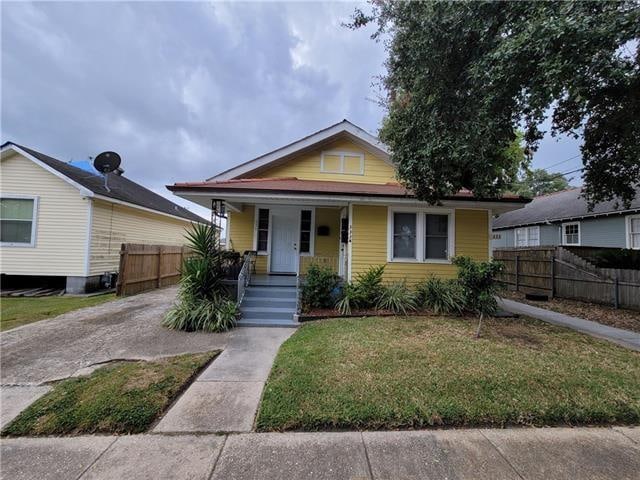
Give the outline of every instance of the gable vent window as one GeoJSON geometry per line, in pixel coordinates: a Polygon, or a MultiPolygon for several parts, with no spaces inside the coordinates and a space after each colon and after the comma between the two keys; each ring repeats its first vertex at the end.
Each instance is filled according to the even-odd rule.
{"type": "Polygon", "coordinates": [[[327,151],[326,152],[322,152],[321,157],[320,169],[322,173],[332,173],[354,175],[364,175],[364,154],[353,152],[327,151]]]}
{"type": "Polygon", "coordinates": [[[35,223],[37,198],[0,198],[0,240],[3,245],[8,246],[35,246],[35,223]]]}
{"type": "Polygon", "coordinates": [[[268,248],[269,222],[269,209],[258,209],[258,218],[257,241],[257,251],[262,252],[267,252],[268,248]]]}
{"type": "Polygon", "coordinates": [[[312,210],[301,210],[300,229],[300,253],[309,253],[311,250],[312,217],[312,210]]]}

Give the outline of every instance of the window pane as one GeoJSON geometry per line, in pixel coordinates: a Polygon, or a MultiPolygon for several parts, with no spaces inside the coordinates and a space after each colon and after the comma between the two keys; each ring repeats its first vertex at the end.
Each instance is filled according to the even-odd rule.
{"type": "Polygon", "coordinates": [[[426,235],[447,236],[448,230],[448,215],[426,215],[426,235]]]}
{"type": "Polygon", "coordinates": [[[362,174],[362,169],[361,158],[360,156],[356,156],[344,155],[344,173],[351,174],[362,174]]]}
{"type": "Polygon", "coordinates": [[[311,229],[311,211],[307,210],[303,210],[301,213],[301,230],[304,231],[310,231],[311,229]]]}
{"type": "Polygon", "coordinates": [[[341,159],[339,155],[324,155],[323,160],[323,172],[334,172],[339,173],[341,170],[341,159]]]}
{"type": "Polygon", "coordinates": [[[0,223],[0,241],[4,242],[21,243],[31,243],[32,222],[28,221],[2,220],[0,223]]]}
{"type": "Polygon", "coordinates": [[[300,237],[300,252],[303,253],[309,253],[310,249],[310,232],[308,231],[306,232],[301,232],[300,237]]]}
{"type": "Polygon", "coordinates": [[[267,209],[259,209],[259,213],[258,226],[259,229],[268,229],[269,219],[269,210],[267,209]]]}
{"type": "Polygon", "coordinates": [[[0,201],[0,218],[4,219],[23,220],[32,220],[33,214],[33,209],[34,199],[18,199],[2,198],[0,201]]]}
{"type": "Polygon", "coordinates": [[[631,238],[631,248],[637,249],[635,248],[640,248],[640,233],[632,233],[631,238]]]}
{"type": "Polygon", "coordinates": [[[258,251],[265,251],[267,250],[268,242],[268,231],[266,230],[262,230],[258,231],[258,238],[257,247],[258,251]]]}
{"type": "Polygon", "coordinates": [[[415,258],[416,250],[416,214],[412,213],[394,213],[393,258],[415,258]]]}
{"type": "Polygon", "coordinates": [[[538,246],[539,244],[539,227],[530,227],[528,231],[528,246],[538,246]]]}
{"type": "Polygon", "coordinates": [[[632,218],[630,223],[631,227],[631,232],[634,233],[640,233],[640,218],[632,218]]]}
{"type": "Polygon", "coordinates": [[[447,259],[447,237],[427,237],[425,240],[425,257],[428,259],[447,259]]]}

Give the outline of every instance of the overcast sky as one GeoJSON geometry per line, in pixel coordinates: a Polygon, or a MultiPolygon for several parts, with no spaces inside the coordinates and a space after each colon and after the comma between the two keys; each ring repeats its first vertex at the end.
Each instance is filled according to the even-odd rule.
{"type": "MultiPolygon", "coordinates": [[[[200,180],[346,118],[375,135],[384,113],[377,103],[378,89],[373,85],[382,71],[384,48],[370,39],[371,30],[351,31],[341,26],[354,10],[354,3],[2,3],[2,113],[2,142],[11,140],[64,160],[86,159],[108,149],[121,153],[126,176],[206,216],[206,210],[172,196],[163,186],[177,181],[200,180]]],[[[545,139],[534,159],[535,167],[546,167],[579,154],[576,141],[545,139]]],[[[551,169],[564,172],[582,166],[579,157],[551,169]]]]}

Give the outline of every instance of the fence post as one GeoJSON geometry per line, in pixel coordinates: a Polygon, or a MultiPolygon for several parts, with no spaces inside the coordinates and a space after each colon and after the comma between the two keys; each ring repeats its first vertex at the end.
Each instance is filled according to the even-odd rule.
{"type": "Polygon", "coordinates": [[[161,269],[163,252],[163,248],[161,247],[162,246],[158,247],[158,257],[157,274],[157,278],[156,282],[157,284],[157,288],[161,288],[161,269]]]}
{"type": "Polygon", "coordinates": [[[555,298],[555,256],[556,255],[552,254],[551,259],[551,298],[555,298]]]}
{"type": "Polygon", "coordinates": [[[515,290],[518,291],[519,291],[519,255],[516,254],[515,259],[515,290]]]}
{"type": "Polygon", "coordinates": [[[615,275],[614,282],[614,305],[615,309],[619,309],[619,280],[618,275],[615,275]]]}
{"type": "Polygon", "coordinates": [[[125,243],[122,242],[120,252],[120,260],[117,280],[116,287],[116,296],[122,296],[126,285],[126,268],[127,264],[128,250],[125,243]]]}

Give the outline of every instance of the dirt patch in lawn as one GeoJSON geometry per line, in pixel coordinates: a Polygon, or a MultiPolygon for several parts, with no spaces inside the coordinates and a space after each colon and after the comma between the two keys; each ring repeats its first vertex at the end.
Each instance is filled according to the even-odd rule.
{"type": "Polygon", "coordinates": [[[624,309],[617,309],[608,306],[574,300],[556,298],[545,301],[535,301],[527,300],[523,292],[507,291],[503,291],[500,296],[523,303],[542,308],[600,323],[606,325],[640,333],[640,311],[624,309]]]}
{"type": "Polygon", "coordinates": [[[190,384],[197,374],[217,356],[219,351],[181,355],[148,362],[144,361],[115,362],[102,367],[86,377],[72,378],[60,382],[49,392],[32,404],[2,431],[3,436],[69,435],[100,433],[111,434],[132,434],[146,431],[172,403],[175,398],[190,384]]]}

